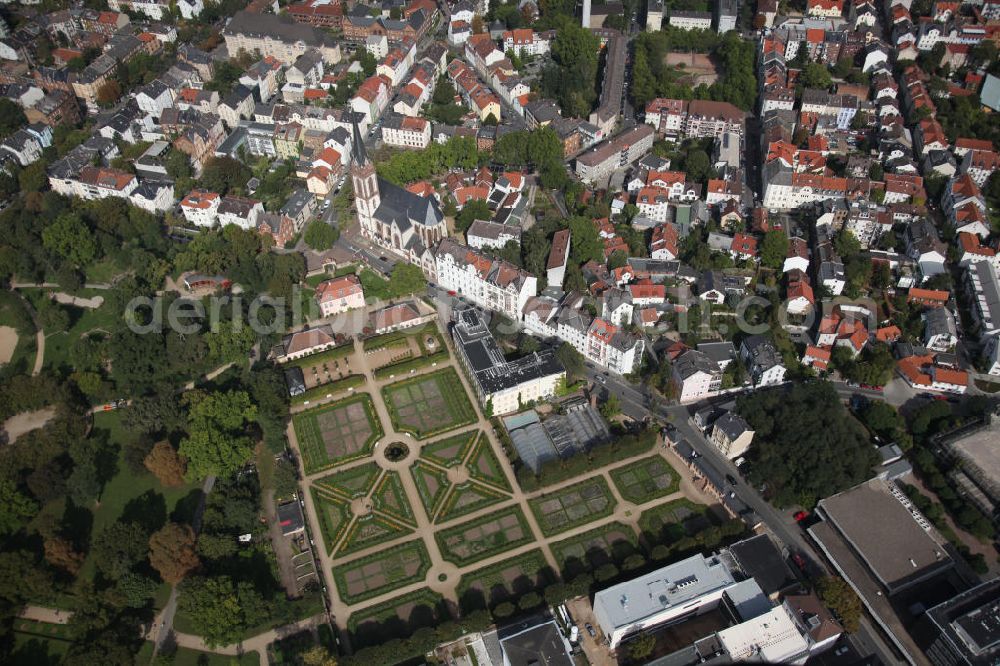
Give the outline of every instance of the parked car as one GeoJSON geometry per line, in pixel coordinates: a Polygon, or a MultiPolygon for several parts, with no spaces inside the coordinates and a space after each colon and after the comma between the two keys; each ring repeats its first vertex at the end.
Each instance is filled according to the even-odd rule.
{"type": "Polygon", "coordinates": [[[809,517],[809,513],[807,511],[801,510],[796,512],[793,517],[796,522],[800,522],[804,520],[809,517]]]}
{"type": "Polygon", "coordinates": [[[596,632],[594,628],[590,623],[586,623],[585,628],[588,633],[591,637],[596,637],[596,632]]]}

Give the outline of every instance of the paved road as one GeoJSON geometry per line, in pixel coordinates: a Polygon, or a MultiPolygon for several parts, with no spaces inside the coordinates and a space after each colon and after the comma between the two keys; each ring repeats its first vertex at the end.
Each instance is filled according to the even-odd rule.
{"type": "MultiPolygon", "coordinates": [[[[654,418],[658,421],[671,423],[676,427],[675,442],[684,439],[701,458],[700,467],[735,497],[727,498],[727,503],[739,513],[741,504],[752,511],[781,544],[804,558],[810,571],[820,573],[828,572],[825,563],[817,555],[804,533],[795,522],[791,511],[779,511],[769,504],[758,491],[744,481],[735,465],[707,440],[691,419],[695,412],[711,404],[733,400],[735,393],[690,405],[652,406],[645,390],[629,383],[621,377],[612,373],[605,375],[600,369],[588,367],[586,371],[589,378],[604,390],[615,394],[619,399],[623,413],[636,419],[654,418]],[[729,483],[730,477],[736,483],[729,483]]],[[[896,663],[894,652],[868,622],[863,622],[854,640],[855,648],[865,648],[864,654],[874,653],[886,664],[896,663]]],[[[835,389],[845,399],[857,393],[870,397],[882,397],[880,392],[851,387],[842,382],[834,382],[835,389]]]]}

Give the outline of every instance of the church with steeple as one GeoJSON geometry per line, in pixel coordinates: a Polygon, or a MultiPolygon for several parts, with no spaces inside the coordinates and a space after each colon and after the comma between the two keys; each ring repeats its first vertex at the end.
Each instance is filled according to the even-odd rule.
{"type": "Polygon", "coordinates": [[[363,235],[378,245],[405,257],[413,264],[420,266],[427,275],[434,275],[435,262],[431,249],[448,234],[445,219],[436,198],[418,195],[385,180],[378,176],[374,165],[368,157],[361,133],[356,122],[353,122],[351,175],[357,215],[363,235]]]}

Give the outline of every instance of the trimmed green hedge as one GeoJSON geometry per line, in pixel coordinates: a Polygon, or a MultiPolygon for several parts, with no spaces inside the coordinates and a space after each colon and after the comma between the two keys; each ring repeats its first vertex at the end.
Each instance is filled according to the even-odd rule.
{"type": "Polygon", "coordinates": [[[447,361],[449,357],[447,350],[428,356],[423,356],[412,358],[393,364],[375,370],[373,374],[376,379],[384,379],[394,375],[408,374],[412,370],[418,370],[429,366],[434,363],[447,361]]]}
{"type": "Polygon", "coordinates": [[[361,386],[365,383],[365,379],[364,375],[354,374],[331,383],[320,385],[308,390],[302,394],[291,398],[291,403],[297,405],[313,401],[317,401],[336,393],[348,390],[349,388],[361,386]]]}

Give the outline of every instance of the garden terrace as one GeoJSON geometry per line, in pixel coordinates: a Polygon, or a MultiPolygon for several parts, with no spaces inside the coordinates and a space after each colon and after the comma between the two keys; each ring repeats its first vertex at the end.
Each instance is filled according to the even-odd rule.
{"type": "Polygon", "coordinates": [[[476,422],[476,413],[454,368],[447,368],[430,373],[409,378],[382,388],[382,394],[393,425],[397,431],[410,433],[418,439],[425,439],[476,422]]]}
{"type": "Polygon", "coordinates": [[[384,435],[371,398],[366,392],[295,415],[292,420],[302,456],[306,475],[318,471],[372,454],[374,443],[384,435]]]}
{"type": "Polygon", "coordinates": [[[435,535],[443,558],[460,566],[465,566],[503,552],[531,542],[534,538],[526,519],[518,507],[513,506],[474,520],[439,531],[435,535]]]}

